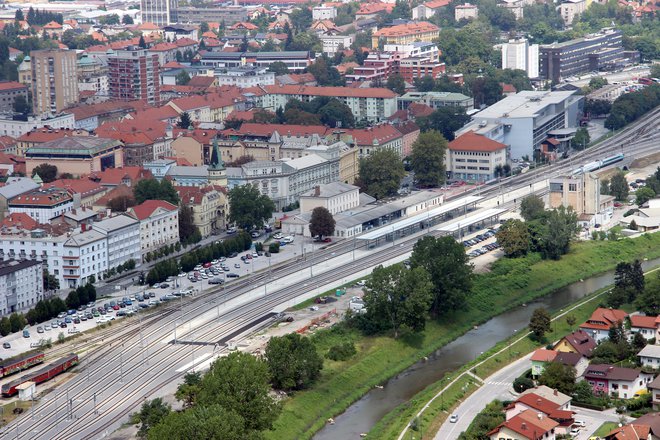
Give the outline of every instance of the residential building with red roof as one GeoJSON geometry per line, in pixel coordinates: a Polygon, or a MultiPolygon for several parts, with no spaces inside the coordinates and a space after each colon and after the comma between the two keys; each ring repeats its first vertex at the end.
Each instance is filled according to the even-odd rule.
{"type": "Polygon", "coordinates": [[[403,135],[402,156],[407,158],[412,152],[412,146],[420,135],[420,128],[413,120],[407,120],[409,121],[404,121],[394,124],[394,127],[403,135]]]}
{"type": "Polygon", "coordinates": [[[192,210],[193,218],[193,224],[198,227],[202,237],[207,237],[216,232],[225,230],[227,225],[226,217],[228,213],[228,199],[226,195],[226,189],[216,185],[210,185],[206,186],[179,186],[175,187],[179,195],[182,204],[192,210]]]}
{"type": "Polygon", "coordinates": [[[491,440],[507,439],[526,440],[555,440],[555,430],[560,424],[547,416],[542,416],[539,418],[537,413],[532,410],[526,410],[499,425],[487,434],[491,440]]]}
{"type": "Polygon", "coordinates": [[[413,20],[429,19],[444,8],[446,8],[451,2],[451,0],[431,0],[433,1],[426,2],[413,8],[412,9],[412,16],[413,20]]]}
{"type": "Polygon", "coordinates": [[[467,181],[473,181],[482,183],[493,179],[502,172],[503,168],[507,163],[507,149],[506,145],[470,131],[461,135],[449,143],[445,160],[447,172],[451,179],[455,179],[467,181]]]}
{"type": "Polygon", "coordinates": [[[617,427],[604,436],[604,440],[643,440],[656,438],[660,438],[660,431],[654,437],[649,425],[642,425],[637,422],[632,422],[632,423],[619,427],[617,427]]]}
{"type": "Polygon", "coordinates": [[[604,394],[615,398],[624,399],[630,399],[638,395],[647,391],[647,384],[651,383],[654,377],[654,374],[645,373],[641,369],[617,367],[609,364],[593,364],[588,366],[583,376],[585,381],[587,381],[592,387],[594,394],[604,394]]]}
{"type": "Polygon", "coordinates": [[[155,120],[129,119],[119,122],[105,123],[97,128],[97,135],[102,138],[113,139],[123,142],[124,160],[124,166],[140,166],[147,162],[166,156],[171,156],[172,126],[167,123],[155,120]]]}
{"type": "Polygon", "coordinates": [[[10,214],[17,213],[27,214],[40,224],[45,224],[69,211],[73,210],[74,202],[73,197],[69,191],[65,189],[52,187],[47,189],[43,188],[19,195],[8,201],[8,209],[10,214]]]}
{"type": "Polygon", "coordinates": [[[144,111],[153,107],[144,101],[104,101],[106,102],[84,105],[79,105],[66,109],[66,112],[74,115],[75,121],[75,128],[90,131],[96,130],[98,126],[106,122],[117,122],[123,119],[128,112],[144,111]]]}
{"type": "Polygon", "coordinates": [[[92,207],[96,201],[109,191],[108,187],[103,186],[98,183],[88,179],[85,178],[81,179],[59,179],[42,185],[42,189],[57,188],[66,189],[73,197],[76,206],[88,207],[92,207]]]}
{"type": "Polygon", "coordinates": [[[24,98],[26,104],[28,101],[28,87],[20,82],[12,81],[0,81],[0,113],[2,114],[13,115],[14,110],[13,107],[14,102],[19,96],[24,98]]]}
{"type": "Polygon", "coordinates": [[[24,231],[30,231],[35,229],[39,227],[39,223],[34,219],[27,214],[23,213],[16,212],[9,214],[4,218],[0,224],[0,233],[4,234],[12,230],[16,232],[23,230],[24,231]]]}
{"type": "Polygon", "coordinates": [[[175,243],[179,241],[178,207],[168,202],[160,200],[147,200],[142,203],[128,209],[127,213],[140,221],[140,236],[141,250],[143,259],[147,253],[175,243]]]}
{"type": "Polygon", "coordinates": [[[609,330],[614,327],[623,323],[628,315],[625,311],[616,309],[598,307],[587,321],[579,326],[579,328],[587,333],[598,343],[609,337],[609,330]]]}
{"type": "Polygon", "coordinates": [[[237,22],[230,26],[228,30],[235,31],[250,32],[255,31],[259,29],[259,27],[251,23],[247,22],[237,22]]]}
{"type": "Polygon", "coordinates": [[[367,157],[377,150],[384,149],[390,149],[396,152],[399,156],[403,158],[403,134],[391,124],[380,124],[375,126],[362,129],[337,129],[332,132],[337,140],[341,140],[351,147],[358,149],[359,158],[367,157]]]}
{"type": "Polygon", "coordinates": [[[374,2],[367,3],[361,3],[359,8],[355,15],[357,19],[364,19],[375,18],[380,15],[387,14],[391,13],[393,9],[394,5],[390,3],[374,2]]]}
{"type": "Polygon", "coordinates": [[[597,344],[593,338],[586,332],[582,330],[577,330],[561,338],[553,347],[554,350],[562,352],[578,353],[587,358],[591,358],[593,350],[597,344]]]}
{"type": "Polygon", "coordinates": [[[631,334],[640,333],[644,338],[648,340],[656,338],[656,332],[659,327],[658,317],[654,316],[646,316],[637,314],[629,315],[630,321],[630,330],[631,334]]]}
{"type": "Polygon", "coordinates": [[[428,42],[432,42],[439,37],[439,27],[431,23],[422,21],[403,24],[382,28],[372,34],[372,48],[378,48],[381,41],[387,44],[409,44],[417,41],[428,42]]]}
{"type": "Polygon", "coordinates": [[[174,129],[174,138],[172,142],[172,149],[174,157],[185,159],[191,166],[201,166],[209,163],[212,143],[217,135],[217,130],[196,129],[190,130],[174,129]]]}
{"type": "Polygon", "coordinates": [[[150,172],[141,167],[135,166],[125,166],[127,167],[107,168],[103,171],[91,173],[88,177],[91,180],[105,187],[114,188],[123,185],[127,187],[132,187],[139,181],[143,179],[150,179],[154,177],[150,172]]]}

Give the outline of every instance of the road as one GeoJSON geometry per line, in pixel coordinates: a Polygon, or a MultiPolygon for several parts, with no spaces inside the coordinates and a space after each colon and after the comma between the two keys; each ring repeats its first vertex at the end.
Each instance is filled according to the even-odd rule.
{"type": "MultiPolygon", "coordinates": [[[[267,318],[270,313],[288,308],[302,297],[310,297],[341,284],[368,274],[378,264],[404,260],[420,234],[399,239],[395,244],[367,250],[350,241],[339,242],[314,254],[299,255],[297,260],[238,280],[224,287],[211,289],[194,297],[167,304],[80,339],[76,346],[55,347],[47,353],[50,362],[73,349],[81,355],[81,364],[66,382],[35,404],[34,410],[5,427],[4,433],[6,437],[18,432],[21,438],[47,439],[60,438],[100,438],[118,428],[143,401],[159,395],[165,387],[178,381],[186,371],[207,367],[218,354],[213,349],[216,344],[239,339],[254,328],[264,324],[257,321],[267,318]]],[[[617,138],[575,155],[572,161],[563,161],[551,169],[544,168],[501,181],[500,185],[480,188],[476,191],[488,199],[501,201],[501,206],[514,206],[513,195],[527,192],[534,182],[567,172],[580,161],[586,162],[620,149],[624,142],[629,155],[653,150],[651,138],[657,135],[657,128],[647,122],[658,115],[657,110],[643,120],[620,132],[617,138]]]]}

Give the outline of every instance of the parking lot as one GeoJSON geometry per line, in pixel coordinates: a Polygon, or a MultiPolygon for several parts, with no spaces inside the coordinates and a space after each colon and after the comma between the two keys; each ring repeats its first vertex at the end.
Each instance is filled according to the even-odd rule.
{"type": "Polygon", "coordinates": [[[469,257],[475,258],[500,248],[500,246],[496,240],[492,240],[496,233],[498,228],[496,227],[487,230],[486,232],[478,234],[474,237],[463,240],[462,244],[463,244],[469,257]]]}

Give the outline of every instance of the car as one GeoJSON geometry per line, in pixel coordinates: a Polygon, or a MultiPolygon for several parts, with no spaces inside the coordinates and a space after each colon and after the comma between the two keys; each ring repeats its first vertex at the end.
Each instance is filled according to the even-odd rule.
{"type": "Polygon", "coordinates": [[[221,284],[225,281],[221,278],[217,277],[218,278],[213,278],[209,280],[209,284],[221,284]]]}
{"type": "Polygon", "coordinates": [[[358,286],[365,286],[366,282],[366,280],[362,279],[363,280],[359,280],[356,284],[358,286]]]}
{"type": "Polygon", "coordinates": [[[277,240],[281,239],[283,238],[283,234],[281,233],[277,233],[273,235],[273,238],[277,240]]]}
{"type": "Polygon", "coordinates": [[[226,278],[239,278],[240,276],[238,274],[232,273],[231,272],[226,274],[226,278]]]}
{"type": "MultiPolygon", "coordinates": [[[[96,318],[100,316],[100,312],[98,310],[94,310],[91,317],[96,318]]],[[[90,319],[89,316],[88,319],[90,319]]]]}
{"type": "Polygon", "coordinates": [[[50,331],[52,327],[48,324],[47,324],[43,327],[45,331],[50,331]]]}
{"type": "Polygon", "coordinates": [[[256,252],[253,252],[252,254],[252,258],[258,258],[259,256],[260,255],[256,252]]]}
{"type": "Polygon", "coordinates": [[[81,319],[77,317],[72,320],[73,324],[79,324],[81,323],[81,319]]]}
{"type": "Polygon", "coordinates": [[[178,277],[182,278],[186,276],[187,274],[184,272],[182,272],[178,274],[178,277]]]}
{"type": "Polygon", "coordinates": [[[118,305],[116,304],[111,308],[116,311],[120,309],[121,307],[118,305]]]}
{"type": "Polygon", "coordinates": [[[148,308],[149,306],[149,304],[143,302],[138,304],[138,306],[141,308],[148,308]]]}
{"type": "Polygon", "coordinates": [[[156,305],[158,303],[157,300],[151,299],[148,301],[148,305],[153,306],[151,305],[156,305]]]}
{"type": "Polygon", "coordinates": [[[87,321],[87,319],[88,319],[86,315],[82,315],[79,319],[81,321],[87,321]]]}
{"type": "Polygon", "coordinates": [[[458,416],[456,414],[452,414],[449,419],[450,423],[456,423],[458,419],[458,416]]]}
{"type": "Polygon", "coordinates": [[[77,313],[78,312],[74,309],[71,309],[67,311],[67,315],[73,315],[77,313]]]}
{"type": "Polygon", "coordinates": [[[580,434],[580,430],[576,428],[572,428],[570,432],[570,435],[574,437],[578,436],[580,434]]]}
{"type": "Polygon", "coordinates": [[[255,231],[254,230],[251,234],[251,237],[254,238],[258,238],[261,234],[259,232],[255,231]]]}
{"type": "Polygon", "coordinates": [[[319,309],[319,307],[317,306],[313,306],[309,307],[309,310],[312,311],[318,311],[319,309]]]}
{"type": "Polygon", "coordinates": [[[72,320],[68,315],[64,320],[65,323],[72,323],[72,320]]]}
{"type": "Polygon", "coordinates": [[[61,322],[59,326],[61,327],[59,328],[67,328],[67,323],[65,322],[61,322]]]}
{"type": "Polygon", "coordinates": [[[62,312],[57,315],[58,320],[59,319],[61,319],[67,316],[67,312],[62,312]]]}
{"type": "Polygon", "coordinates": [[[37,329],[37,333],[44,333],[44,330],[42,326],[38,326],[37,329]]]}
{"type": "Polygon", "coordinates": [[[59,321],[57,320],[53,320],[50,325],[51,325],[52,329],[53,328],[59,327],[59,321]]]}
{"type": "Polygon", "coordinates": [[[209,278],[208,275],[207,275],[204,273],[201,274],[201,279],[207,279],[209,278]]]}
{"type": "Polygon", "coordinates": [[[4,344],[3,342],[3,348],[5,349],[9,349],[11,348],[11,344],[9,342],[5,342],[4,344]]]}
{"type": "Polygon", "coordinates": [[[165,289],[170,287],[168,283],[162,283],[161,285],[160,283],[160,288],[163,289],[165,289]]]}
{"type": "Polygon", "coordinates": [[[586,427],[586,425],[585,421],[581,420],[575,420],[573,426],[576,427],[582,428],[586,427]]]}
{"type": "Polygon", "coordinates": [[[156,295],[155,292],[149,292],[149,294],[148,294],[150,298],[155,298],[156,295]]]}

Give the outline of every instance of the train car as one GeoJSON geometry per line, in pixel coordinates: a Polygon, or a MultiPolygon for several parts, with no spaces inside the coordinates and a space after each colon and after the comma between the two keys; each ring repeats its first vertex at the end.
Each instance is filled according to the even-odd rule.
{"type": "Polygon", "coordinates": [[[625,156],[623,155],[625,154],[622,153],[609,157],[602,160],[602,166],[600,167],[604,167],[623,160],[625,156]]]}
{"type": "Polygon", "coordinates": [[[21,371],[29,368],[35,365],[43,363],[45,357],[43,353],[32,354],[26,355],[4,361],[0,365],[0,377],[5,377],[9,375],[17,373],[21,371]]]}
{"type": "Polygon", "coordinates": [[[594,161],[584,165],[582,168],[583,172],[589,172],[594,171],[602,167],[602,161],[594,161]]]}
{"type": "Polygon", "coordinates": [[[18,393],[16,387],[26,382],[31,381],[37,384],[45,382],[77,365],[79,360],[77,354],[72,353],[47,366],[42,368],[39,370],[23,376],[21,378],[2,385],[1,392],[4,397],[10,397],[18,393]]]}

